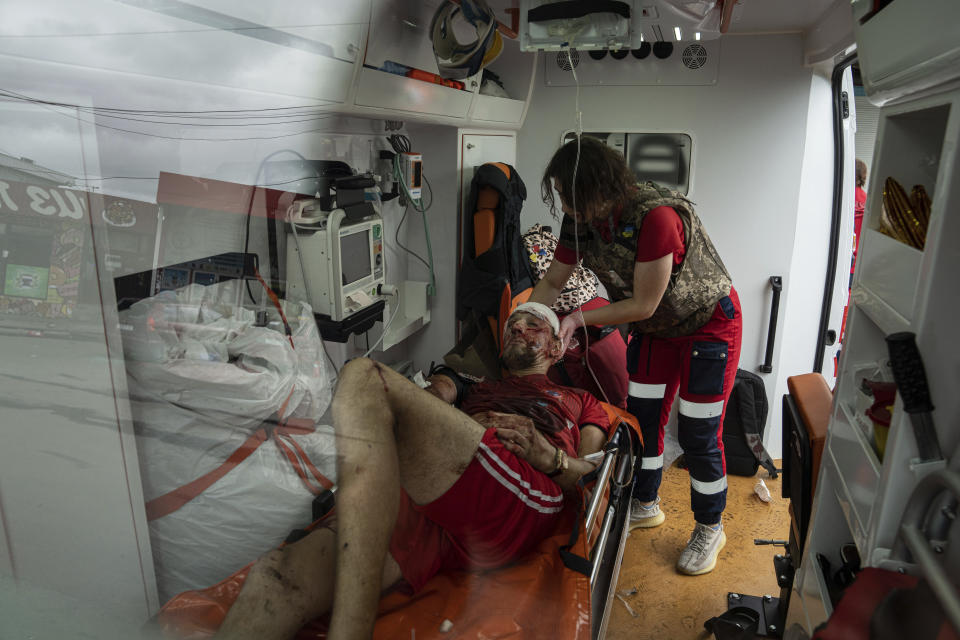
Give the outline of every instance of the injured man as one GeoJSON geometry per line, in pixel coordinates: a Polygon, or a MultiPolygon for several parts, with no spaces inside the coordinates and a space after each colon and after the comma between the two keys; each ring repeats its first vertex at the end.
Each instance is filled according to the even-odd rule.
{"type": "Polygon", "coordinates": [[[506,322],[501,359],[510,376],[501,381],[476,383],[467,387],[452,373],[431,375],[428,393],[384,365],[367,359],[352,360],[342,369],[332,408],[339,456],[336,529],[319,529],[283,549],[272,551],[256,562],[219,632],[219,638],[290,638],[312,618],[331,612],[328,639],[370,639],[382,590],[403,582],[415,592],[440,570],[495,568],[515,561],[556,531],[567,490],[596,465],[582,458],[603,448],[610,422],[600,403],[587,392],[552,384],[545,373],[562,355],[557,316],[547,307],[536,302],[520,305],[506,322]],[[459,400],[460,410],[450,405],[459,400]]]}

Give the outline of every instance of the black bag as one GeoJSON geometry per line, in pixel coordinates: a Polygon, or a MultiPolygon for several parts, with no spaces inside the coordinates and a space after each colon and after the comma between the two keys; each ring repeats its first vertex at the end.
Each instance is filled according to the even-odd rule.
{"type": "Polygon", "coordinates": [[[520,217],[526,191],[523,181],[512,166],[501,163],[487,163],[477,168],[473,177],[462,223],[463,247],[458,283],[456,310],[456,318],[464,321],[472,311],[504,321],[509,313],[509,309],[503,309],[503,295],[505,290],[510,292],[511,301],[523,292],[533,287],[536,281],[520,230],[520,217]],[[493,243],[480,254],[476,256],[477,244],[476,233],[477,217],[483,213],[493,214],[493,243]],[[496,194],[495,203],[490,200],[490,194],[496,194]]]}
{"type": "Polygon", "coordinates": [[[727,405],[723,426],[723,442],[727,472],[734,475],[754,476],[761,464],[767,470],[772,478],[777,478],[777,470],[772,460],[762,443],[768,412],[768,404],[763,381],[758,375],[738,368],[735,383],[727,405]]]}

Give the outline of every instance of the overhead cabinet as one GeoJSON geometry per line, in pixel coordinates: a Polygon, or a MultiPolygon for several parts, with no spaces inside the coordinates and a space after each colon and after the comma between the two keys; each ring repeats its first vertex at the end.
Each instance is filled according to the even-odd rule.
{"type": "MultiPolygon", "coordinates": [[[[531,92],[537,54],[521,54],[517,40],[503,38],[503,52],[488,68],[500,82],[506,95],[487,95],[484,86],[484,70],[457,81],[463,88],[447,86],[437,74],[438,69],[429,32],[434,13],[442,4],[441,0],[430,0],[420,3],[412,3],[399,0],[374,0],[370,18],[369,34],[363,60],[358,62],[357,89],[352,104],[347,110],[357,115],[414,120],[444,124],[508,127],[519,127],[522,123],[531,92]]],[[[503,2],[490,2],[499,20],[508,21],[508,16],[502,9],[503,2]]],[[[467,42],[476,35],[469,29],[456,31],[460,41],[467,42]]]]}
{"type": "Polygon", "coordinates": [[[364,107],[399,112],[396,116],[400,119],[410,114],[422,114],[465,119],[475,94],[465,91],[365,67],[361,70],[355,103],[360,114],[364,107]]]}
{"type": "Polygon", "coordinates": [[[956,70],[960,57],[960,4],[954,0],[926,0],[921,3],[905,0],[877,3],[872,0],[853,0],[854,29],[858,46],[858,57],[865,88],[872,101],[879,104],[922,89],[941,84],[956,77],[956,70]]]}

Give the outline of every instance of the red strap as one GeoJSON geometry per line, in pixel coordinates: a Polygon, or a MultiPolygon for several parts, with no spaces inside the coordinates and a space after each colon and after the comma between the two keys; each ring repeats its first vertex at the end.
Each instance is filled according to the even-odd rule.
{"type": "MultiPolygon", "coordinates": [[[[208,489],[252,454],[268,437],[266,431],[261,428],[255,432],[221,465],[193,481],[148,502],[145,507],[148,521],[163,517],[176,511],[208,489]]],[[[311,493],[316,495],[321,492],[312,484],[304,466],[323,488],[330,489],[334,486],[313,464],[306,453],[290,436],[295,434],[302,435],[314,432],[313,421],[299,418],[288,418],[285,423],[278,426],[273,432],[273,440],[311,493]]],[[[282,415],[293,394],[292,388],[277,414],[282,415]]]]}
{"type": "Polygon", "coordinates": [[[300,461],[294,453],[288,448],[280,434],[274,432],[274,442],[283,455],[287,458],[294,470],[308,490],[315,495],[320,495],[320,490],[310,483],[309,479],[304,471],[300,461]]]}
{"type": "Polygon", "coordinates": [[[252,454],[268,438],[264,429],[258,429],[221,465],[193,481],[146,503],[146,511],[148,522],[163,517],[174,512],[206,490],[252,454]]]}
{"type": "Polygon", "coordinates": [[[333,483],[320,472],[312,462],[307,454],[296,441],[289,437],[290,434],[285,434],[287,442],[293,447],[304,464],[320,485],[329,490],[333,488],[333,483]]]}

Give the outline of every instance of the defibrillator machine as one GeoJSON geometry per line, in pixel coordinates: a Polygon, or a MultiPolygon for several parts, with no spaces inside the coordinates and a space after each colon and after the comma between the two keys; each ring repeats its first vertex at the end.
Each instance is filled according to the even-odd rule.
{"type": "Polygon", "coordinates": [[[351,333],[363,333],[381,318],[385,304],[379,293],[384,282],[383,227],[382,218],[370,208],[363,217],[350,216],[342,207],[325,212],[321,200],[309,199],[295,202],[288,213],[290,231],[288,235],[286,268],[288,297],[306,300],[312,307],[324,339],[345,342],[351,333]]]}

